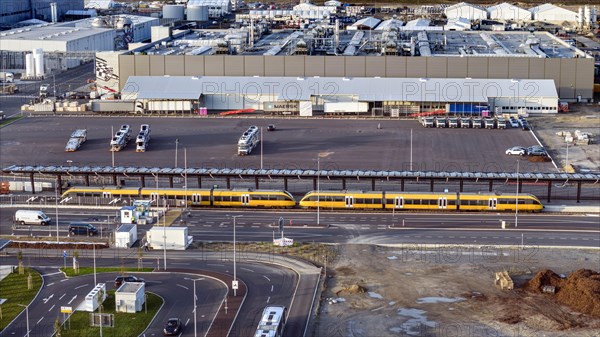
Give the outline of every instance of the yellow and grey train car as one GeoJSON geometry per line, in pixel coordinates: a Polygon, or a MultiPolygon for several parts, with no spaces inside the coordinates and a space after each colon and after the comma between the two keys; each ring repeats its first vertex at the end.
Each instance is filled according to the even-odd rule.
{"type": "Polygon", "coordinates": [[[313,208],[320,207],[324,209],[384,209],[407,210],[448,211],[512,211],[519,210],[525,212],[538,212],[543,209],[543,205],[535,196],[528,194],[513,195],[509,194],[501,195],[490,193],[452,193],[418,192],[374,192],[352,191],[311,191],[300,200],[299,206],[303,208],[313,208]]]}
{"type": "Polygon", "coordinates": [[[194,206],[235,207],[278,208],[292,208],[296,206],[296,201],[289,192],[281,190],[264,190],[242,189],[223,190],[215,189],[196,189],[164,188],[159,189],[153,188],[134,188],[100,187],[96,188],[92,187],[74,187],[63,193],[63,198],[70,197],[99,197],[108,198],[117,197],[121,198],[125,197],[155,200],[159,199],[159,206],[163,199],[181,206],[187,200],[187,205],[194,206]]]}

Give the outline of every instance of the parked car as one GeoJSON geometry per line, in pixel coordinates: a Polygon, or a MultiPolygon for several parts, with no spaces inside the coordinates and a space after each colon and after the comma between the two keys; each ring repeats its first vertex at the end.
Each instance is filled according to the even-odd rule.
{"type": "Polygon", "coordinates": [[[536,145],[537,146],[532,146],[528,148],[527,149],[527,154],[530,156],[548,156],[548,155],[547,151],[543,147],[536,145]]]}
{"type": "Polygon", "coordinates": [[[521,126],[523,131],[529,131],[530,129],[530,128],[529,124],[525,121],[523,121],[522,123],[521,121],[521,126]]]}
{"type": "Polygon", "coordinates": [[[504,152],[508,155],[520,155],[522,156],[527,154],[528,152],[526,148],[520,146],[516,146],[508,149],[504,152]]]}
{"type": "Polygon", "coordinates": [[[88,223],[76,222],[74,222],[69,224],[69,230],[68,230],[70,235],[84,235],[91,236],[98,235],[99,233],[97,229],[92,225],[88,223]]]}
{"type": "Polygon", "coordinates": [[[275,131],[276,129],[275,125],[273,124],[271,124],[267,126],[267,131],[275,131]]]}
{"type": "Polygon", "coordinates": [[[164,335],[167,336],[179,335],[181,332],[182,328],[182,324],[180,319],[178,318],[169,318],[165,326],[164,331],[164,335]]]}
{"type": "Polygon", "coordinates": [[[520,125],[516,118],[512,117],[510,119],[510,126],[514,128],[519,128],[520,126],[520,125]]]}
{"type": "Polygon", "coordinates": [[[143,278],[139,278],[135,276],[130,276],[132,275],[128,276],[117,276],[115,279],[115,287],[118,288],[125,282],[130,282],[145,283],[145,281],[143,278]]]}

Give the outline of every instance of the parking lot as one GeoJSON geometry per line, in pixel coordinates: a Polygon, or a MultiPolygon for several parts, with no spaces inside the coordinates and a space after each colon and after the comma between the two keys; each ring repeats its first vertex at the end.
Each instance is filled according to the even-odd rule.
{"type": "Polygon", "coordinates": [[[318,155],[323,169],[394,170],[507,172],[516,171],[516,160],[520,160],[520,171],[556,172],[552,163],[529,161],[523,157],[506,155],[505,150],[516,145],[529,146],[538,144],[532,133],[519,128],[497,129],[477,129],[425,128],[417,121],[316,119],[209,118],[72,117],[37,117],[24,119],[3,128],[0,136],[1,156],[0,163],[3,168],[9,165],[60,165],[65,166],[112,165],[113,157],[109,144],[112,136],[122,124],[130,124],[133,140],[141,124],[150,124],[152,137],[147,152],[136,153],[134,140],[122,151],[114,153],[114,166],[174,167],[183,167],[187,156],[187,167],[242,168],[260,168],[262,163],[262,168],[316,168],[318,155]],[[263,128],[262,143],[250,155],[241,157],[236,154],[238,138],[251,124],[263,128]],[[87,128],[87,141],[76,152],[65,152],[65,146],[73,130],[87,128]],[[269,123],[277,127],[274,132],[266,132],[269,123]]]}

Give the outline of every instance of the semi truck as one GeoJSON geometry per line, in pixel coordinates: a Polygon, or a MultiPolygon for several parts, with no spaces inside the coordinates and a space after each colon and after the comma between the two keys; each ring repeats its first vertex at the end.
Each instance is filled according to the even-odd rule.
{"type": "Polygon", "coordinates": [[[142,124],[139,132],[136,139],[136,152],[145,152],[147,148],[150,138],[150,126],[147,124],[142,124]]]}
{"type": "Polygon", "coordinates": [[[252,151],[258,144],[260,140],[259,139],[259,130],[257,126],[252,126],[245,131],[238,141],[238,155],[249,155],[252,151]]]}
{"type": "Polygon", "coordinates": [[[67,152],[73,152],[77,150],[87,139],[87,130],[85,129],[76,129],[71,135],[69,140],[66,145],[65,150],[67,152]]]}
{"type": "Polygon", "coordinates": [[[129,125],[122,125],[120,130],[116,132],[110,143],[110,150],[114,152],[116,152],[120,151],[124,148],[125,148],[128,143],[130,139],[130,129],[129,125]]]}
{"type": "Polygon", "coordinates": [[[15,82],[14,81],[14,74],[11,72],[0,72],[0,82],[11,83],[15,82]]]}

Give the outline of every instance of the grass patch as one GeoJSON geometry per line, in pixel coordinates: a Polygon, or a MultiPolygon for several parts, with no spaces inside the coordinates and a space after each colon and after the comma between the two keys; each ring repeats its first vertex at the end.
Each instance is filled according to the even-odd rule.
{"type": "MultiPolygon", "coordinates": [[[[147,314],[143,306],[142,311],[135,313],[115,313],[115,301],[114,290],[107,291],[107,297],[103,304],[103,313],[110,313],[114,314],[114,328],[103,327],[103,336],[107,337],[118,336],[138,336],[145,330],[161,306],[163,302],[162,298],[152,293],[146,292],[147,296],[147,314]]],[[[90,327],[90,312],[75,312],[70,318],[70,329],[66,329],[63,325],[61,337],[96,337],[100,335],[100,327],[90,327]]]]}
{"type": "Polygon", "coordinates": [[[42,283],[42,277],[38,272],[30,268],[24,268],[24,275],[20,275],[17,268],[15,272],[10,274],[0,282],[0,297],[7,300],[1,305],[2,315],[2,319],[0,319],[0,332],[20,313],[26,308],[16,305],[18,304],[29,305],[41,287],[42,283]],[[31,273],[32,279],[32,289],[28,290],[28,277],[31,273]]]}
{"type": "MultiPolygon", "coordinates": [[[[126,268],[122,267],[96,267],[96,273],[118,272],[122,273],[131,272],[152,272],[154,268],[140,268],[130,267],[126,268]]],[[[66,269],[61,267],[60,271],[64,272],[68,277],[72,277],[77,276],[93,274],[94,270],[93,267],[80,267],[77,275],[72,267],[67,267],[66,269]]]]}
{"type": "Polygon", "coordinates": [[[25,116],[21,115],[15,117],[5,118],[5,119],[0,121],[0,127],[2,127],[8,124],[16,121],[20,119],[25,118],[25,116]]]}

